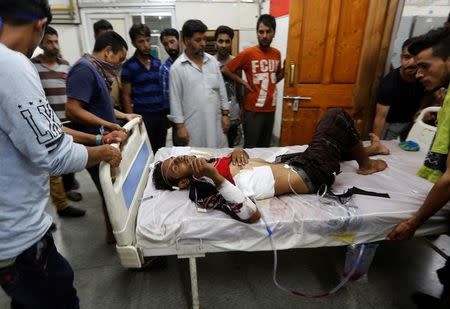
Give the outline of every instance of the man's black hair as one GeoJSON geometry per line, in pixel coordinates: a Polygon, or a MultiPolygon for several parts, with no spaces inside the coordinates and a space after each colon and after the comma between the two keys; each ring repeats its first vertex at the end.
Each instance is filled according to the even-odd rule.
{"type": "Polygon", "coordinates": [[[155,186],[156,189],[161,190],[175,190],[171,187],[176,185],[178,184],[173,184],[168,180],[170,179],[165,179],[162,174],[162,160],[154,165],[153,172],[153,182],[155,186]]]}
{"type": "Polygon", "coordinates": [[[413,43],[409,46],[408,50],[412,55],[416,55],[428,48],[432,48],[432,56],[439,57],[445,60],[450,56],[450,27],[441,27],[439,28],[430,30],[430,31],[416,38],[413,43]]]}
{"type": "Polygon", "coordinates": [[[218,36],[221,34],[225,34],[229,36],[232,41],[234,37],[234,31],[230,27],[223,25],[222,25],[218,27],[215,32],[215,40],[217,40],[218,36]]]}
{"type": "Polygon", "coordinates": [[[48,0],[0,0],[0,16],[4,23],[15,25],[22,25],[31,23],[31,22],[45,18],[47,18],[47,25],[52,21],[52,15],[48,0]]]}
{"type": "Polygon", "coordinates": [[[53,27],[49,26],[47,26],[45,30],[45,34],[43,35],[54,35],[58,36],[58,32],[53,27]]]}
{"type": "Polygon", "coordinates": [[[176,29],[172,28],[167,28],[163,30],[160,35],[160,38],[161,44],[164,38],[164,37],[168,36],[172,36],[176,37],[177,40],[179,40],[179,33],[176,29]]]}
{"type": "Polygon", "coordinates": [[[133,42],[137,39],[138,36],[151,37],[151,33],[150,29],[147,25],[143,24],[139,23],[141,24],[135,24],[130,28],[129,33],[132,43],[133,42]]]}
{"type": "Polygon", "coordinates": [[[100,31],[113,30],[113,27],[111,23],[104,19],[102,19],[94,23],[93,27],[95,36],[97,36],[100,31]]]}
{"type": "Polygon", "coordinates": [[[128,51],[128,46],[125,40],[117,33],[113,31],[108,31],[103,33],[96,39],[94,47],[94,52],[98,52],[104,49],[108,46],[111,46],[113,53],[115,54],[124,48],[128,51]]]}
{"type": "Polygon", "coordinates": [[[192,20],[187,20],[184,24],[182,28],[182,32],[183,38],[192,38],[195,32],[196,33],[205,33],[208,29],[206,25],[201,21],[200,20],[190,19],[192,20]]]}
{"type": "Polygon", "coordinates": [[[260,24],[262,23],[266,26],[273,29],[273,31],[276,31],[276,23],[275,19],[272,15],[266,14],[264,14],[260,16],[257,21],[256,30],[258,30],[260,24]]]}
{"type": "Polygon", "coordinates": [[[402,47],[402,52],[403,50],[403,49],[407,48],[408,49],[411,44],[415,41],[416,37],[411,37],[413,38],[409,38],[403,42],[402,47]]]}

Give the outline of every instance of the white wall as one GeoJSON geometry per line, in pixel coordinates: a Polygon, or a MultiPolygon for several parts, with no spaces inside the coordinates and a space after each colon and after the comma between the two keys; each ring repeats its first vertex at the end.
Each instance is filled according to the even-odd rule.
{"type": "MultiPolygon", "coordinates": [[[[56,25],[52,24],[51,26],[57,30],[61,51],[62,57],[66,60],[71,64],[73,64],[80,58],[82,50],[80,37],[79,32],[79,27],[76,25],[56,25]]],[[[35,51],[33,56],[39,55],[43,51],[38,47],[35,51]]]]}
{"type": "Polygon", "coordinates": [[[259,16],[259,6],[255,3],[210,3],[188,2],[176,2],[175,6],[176,26],[179,30],[187,19],[199,19],[207,25],[208,29],[215,29],[221,25],[226,25],[234,29],[240,30],[239,41],[240,39],[240,46],[245,45],[243,46],[253,45],[257,43],[255,26],[256,28],[256,22],[259,16]]]}

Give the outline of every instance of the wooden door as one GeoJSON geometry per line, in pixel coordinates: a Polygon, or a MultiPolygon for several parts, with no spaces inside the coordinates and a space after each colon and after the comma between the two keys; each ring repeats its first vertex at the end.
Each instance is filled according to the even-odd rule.
{"type": "Polygon", "coordinates": [[[398,0],[290,0],[290,19],[286,65],[286,72],[280,145],[308,144],[317,124],[323,114],[330,108],[340,107],[355,115],[361,131],[369,130],[367,124],[371,118],[370,110],[376,85],[382,74],[382,67],[386,58],[393,23],[398,4],[398,0]],[[294,100],[300,96],[307,99],[294,100]]]}

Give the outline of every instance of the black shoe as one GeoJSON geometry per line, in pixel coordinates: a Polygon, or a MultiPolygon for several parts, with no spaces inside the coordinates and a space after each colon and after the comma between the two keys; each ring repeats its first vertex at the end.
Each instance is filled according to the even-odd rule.
{"type": "Polygon", "coordinates": [[[76,190],[80,188],[80,185],[78,181],[74,178],[73,181],[71,190],[76,190]]]}
{"type": "Polygon", "coordinates": [[[415,305],[416,303],[417,309],[437,309],[441,308],[440,305],[440,299],[424,293],[420,292],[415,292],[411,295],[411,299],[415,305]]]}
{"type": "Polygon", "coordinates": [[[57,212],[60,217],[80,217],[85,215],[86,211],[72,206],[68,206],[62,210],[58,210],[57,212]]]}
{"type": "Polygon", "coordinates": [[[55,223],[53,221],[49,229],[52,233],[53,232],[56,231],[57,227],[55,223]]]}
{"type": "Polygon", "coordinates": [[[82,200],[82,196],[81,193],[72,191],[68,191],[70,192],[66,192],[66,195],[69,200],[77,202],[82,200]]]}

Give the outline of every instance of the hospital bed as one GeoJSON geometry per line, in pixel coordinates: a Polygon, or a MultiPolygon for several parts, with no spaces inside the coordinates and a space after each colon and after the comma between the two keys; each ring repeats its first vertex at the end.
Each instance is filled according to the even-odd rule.
{"type": "MultiPolygon", "coordinates": [[[[100,166],[100,176],[109,215],[117,242],[116,249],[122,265],[128,268],[141,268],[145,257],[175,255],[181,258],[189,258],[194,309],[199,307],[196,267],[196,258],[212,252],[273,250],[264,223],[247,224],[236,221],[220,211],[212,210],[206,212],[200,211],[188,197],[188,191],[156,191],[152,182],[152,163],[174,155],[191,154],[206,156],[222,156],[229,153],[231,149],[202,149],[186,147],[161,148],[154,157],[143,123],[136,118],[124,126],[130,131],[127,143],[121,147],[123,160],[118,168],[112,168],[103,162],[100,166]]],[[[432,186],[429,182],[416,176],[415,171],[423,163],[424,152],[407,152],[400,149],[397,142],[386,142],[392,155],[382,157],[388,164],[388,168],[384,171],[368,176],[356,175],[356,161],[350,161],[341,163],[341,171],[332,188],[335,193],[341,193],[354,186],[365,190],[388,194],[389,198],[360,195],[354,195],[346,205],[321,203],[316,195],[287,195],[256,202],[259,209],[273,233],[272,237],[277,250],[346,245],[381,241],[400,220],[410,217],[421,205],[432,186]]],[[[447,219],[450,209],[448,204],[417,231],[416,236],[435,235],[447,232],[447,219]]],[[[307,146],[282,147],[249,149],[250,157],[258,157],[270,161],[280,154],[303,151],[307,146]]]]}

